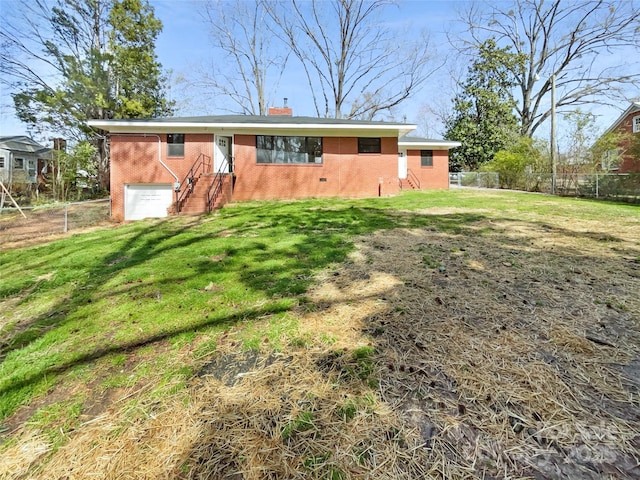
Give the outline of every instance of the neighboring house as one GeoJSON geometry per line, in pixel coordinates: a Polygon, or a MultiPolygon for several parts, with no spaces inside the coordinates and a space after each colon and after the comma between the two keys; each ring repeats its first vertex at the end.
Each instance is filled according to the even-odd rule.
{"type": "Polygon", "coordinates": [[[461,145],[457,142],[420,139],[403,136],[417,127],[400,123],[301,117],[293,117],[289,108],[270,109],[269,116],[232,115],[179,118],[113,120],[91,120],[88,125],[110,132],[111,186],[112,216],[117,220],[133,220],[148,217],[162,217],[172,212],[203,213],[232,199],[237,201],[321,197],[371,197],[397,194],[402,188],[448,188],[448,149],[461,145]]]}
{"type": "Polygon", "coordinates": [[[602,164],[603,170],[610,170],[622,173],[640,172],[640,159],[634,158],[629,154],[629,148],[633,138],[637,140],[636,136],[640,137],[640,102],[632,102],[625,112],[606,130],[605,134],[613,132],[628,134],[627,138],[619,144],[617,155],[611,155],[614,157],[619,157],[619,161],[615,162],[608,162],[604,158],[602,164]]]}
{"type": "Polygon", "coordinates": [[[24,183],[33,184],[37,183],[40,175],[47,172],[52,154],[52,150],[39,144],[27,136],[0,136],[0,181],[7,183],[17,182],[24,183]]]}

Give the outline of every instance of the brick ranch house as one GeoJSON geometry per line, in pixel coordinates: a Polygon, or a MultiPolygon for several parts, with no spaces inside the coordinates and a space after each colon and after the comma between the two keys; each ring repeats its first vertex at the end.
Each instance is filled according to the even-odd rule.
{"type": "Polygon", "coordinates": [[[619,173],[636,173],[640,172],[640,159],[633,158],[629,153],[629,148],[631,144],[631,139],[640,136],[640,102],[632,102],[631,104],[606,131],[605,133],[616,132],[628,135],[618,146],[618,151],[620,155],[620,160],[618,164],[608,165],[603,161],[603,169],[608,170],[614,170],[619,173]]]}
{"type": "Polygon", "coordinates": [[[395,195],[402,189],[448,188],[448,150],[461,144],[456,142],[405,137],[417,126],[399,123],[302,117],[292,116],[289,108],[271,109],[268,116],[235,115],[174,118],[113,120],[91,120],[88,125],[109,132],[110,140],[112,217],[119,221],[165,216],[172,213],[204,213],[231,200],[237,201],[321,197],[344,197],[351,198],[395,195]]]}

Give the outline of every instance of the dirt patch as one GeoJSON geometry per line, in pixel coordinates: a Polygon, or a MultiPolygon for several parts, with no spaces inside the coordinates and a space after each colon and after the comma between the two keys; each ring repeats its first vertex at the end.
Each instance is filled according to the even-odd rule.
{"type": "Polygon", "coordinates": [[[2,426],[5,431],[0,435],[0,440],[4,441],[10,435],[15,432],[19,431],[37,410],[68,399],[78,391],[76,389],[72,389],[67,386],[58,385],[48,392],[46,396],[42,397],[36,399],[28,405],[20,408],[10,417],[4,420],[2,426]]]}
{"type": "Polygon", "coordinates": [[[16,212],[7,213],[3,212],[0,216],[0,250],[5,250],[36,245],[67,237],[73,234],[90,231],[97,228],[104,228],[114,224],[109,219],[109,201],[104,201],[68,205],[65,212],[65,206],[24,210],[26,218],[16,212]]]}

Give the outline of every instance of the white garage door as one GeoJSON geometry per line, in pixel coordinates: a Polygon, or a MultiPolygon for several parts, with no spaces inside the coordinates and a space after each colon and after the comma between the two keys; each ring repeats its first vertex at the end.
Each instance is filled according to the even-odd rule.
{"type": "Polygon", "coordinates": [[[138,220],[151,217],[156,218],[167,216],[167,208],[172,205],[174,192],[171,185],[157,184],[139,184],[135,185],[125,185],[125,220],[138,220]]]}

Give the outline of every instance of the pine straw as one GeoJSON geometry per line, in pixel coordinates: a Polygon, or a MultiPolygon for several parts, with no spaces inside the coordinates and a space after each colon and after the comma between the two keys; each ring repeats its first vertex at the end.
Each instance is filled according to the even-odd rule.
{"type": "MultiPolygon", "coordinates": [[[[184,453],[185,445],[197,440],[198,432],[191,410],[185,408],[184,404],[171,401],[162,412],[153,413],[153,406],[138,405],[133,413],[130,406],[123,407],[115,413],[104,414],[81,425],[64,446],[57,450],[46,464],[34,462],[28,476],[23,473],[27,471],[22,452],[29,444],[25,434],[21,437],[16,445],[3,453],[3,459],[10,463],[0,466],[0,478],[40,478],[73,479],[99,478],[104,479],[171,478],[184,453]],[[16,468],[22,460],[21,471],[16,468]]],[[[51,453],[51,445],[47,445],[45,437],[41,437],[38,443],[41,453],[51,453]]]]}
{"type": "Polygon", "coordinates": [[[200,417],[204,423],[201,436],[191,455],[195,467],[189,478],[233,478],[234,472],[243,479],[284,478],[336,478],[361,477],[368,473],[380,478],[419,478],[426,474],[421,463],[413,460],[420,448],[416,432],[406,431],[395,414],[375,398],[364,400],[361,383],[354,379],[340,379],[336,372],[321,373],[312,354],[281,359],[246,375],[236,384],[227,386],[209,378],[198,392],[198,398],[205,401],[200,417]]]}
{"type": "Polygon", "coordinates": [[[312,307],[298,313],[303,337],[312,339],[309,345],[287,348],[285,353],[245,353],[228,337],[194,380],[188,397],[175,397],[161,404],[130,402],[130,392],[111,413],[87,422],[46,462],[41,461],[49,448],[36,432],[25,431],[3,453],[0,477],[19,478],[226,478],[230,479],[297,478],[406,478],[473,479],[639,478],[640,424],[640,283],[637,260],[640,254],[637,225],[612,230],[611,225],[591,223],[588,228],[502,220],[475,222],[463,235],[424,229],[383,231],[357,239],[355,253],[340,269],[323,272],[310,296],[312,307]],[[373,357],[357,357],[368,348],[376,348],[373,357]]]}
{"type": "MultiPolygon", "coordinates": [[[[532,224],[492,223],[490,232],[473,237],[450,235],[420,230],[381,232],[361,242],[361,254],[369,260],[364,264],[355,263],[349,273],[357,278],[373,267],[405,281],[403,287],[390,289],[387,312],[369,319],[368,332],[375,336],[388,370],[381,383],[382,397],[396,410],[409,412],[410,424],[421,426],[423,436],[433,450],[480,474],[533,477],[534,473],[569,478],[640,477],[637,454],[640,444],[640,405],[638,380],[622,368],[640,357],[639,281],[634,261],[638,253],[637,235],[626,252],[631,258],[611,253],[614,247],[624,252],[624,238],[583,236],[546,225],[542,236],[532,224]],[[615,246],[603,250],[601,237],[615,246]],[[441,268],[425,268],[425,255],[430,263],[441,268]]],[[[442,474],[451,479],[451,471],[442,474]]]]}
{"type": "MultiPolygon", "coordinates": [[[[371,474],[378,478],[422,478],[427,475],[423,461],[417,461],[423,446],[416,430],[408,429],[388,406],[373,396],[366,397],[370,391],[362,379],[341,373],[350,365],[358,365],[346,351],[327,356],[322,352],[300,351],[291,356],[269,356],[253,371],[244,371],[228,379],[205,374],[196,381],[188,404],[175,400],[158,412],[155,404],[122,407],[117,414],[98,417],[83,425],[67,444],[55,453],[45,467],[33,467],[40,456],[46,454],[50,448],[43,439],[29,438],[26,432],[15,446],[6,451],[0,473],[11,478],[18,478],[32,467],[28,478],[54,478],[77,479],[90,478],[119,479],[192,478],[196,479],[225,478],[259,479],[270,478],[360,478],[371,474]],[[38,452],[27,464],[24,453],[29,447],[38,452]]],[[[224,355],[224,361],[243,363],[248,353],[224,355]]]]}

